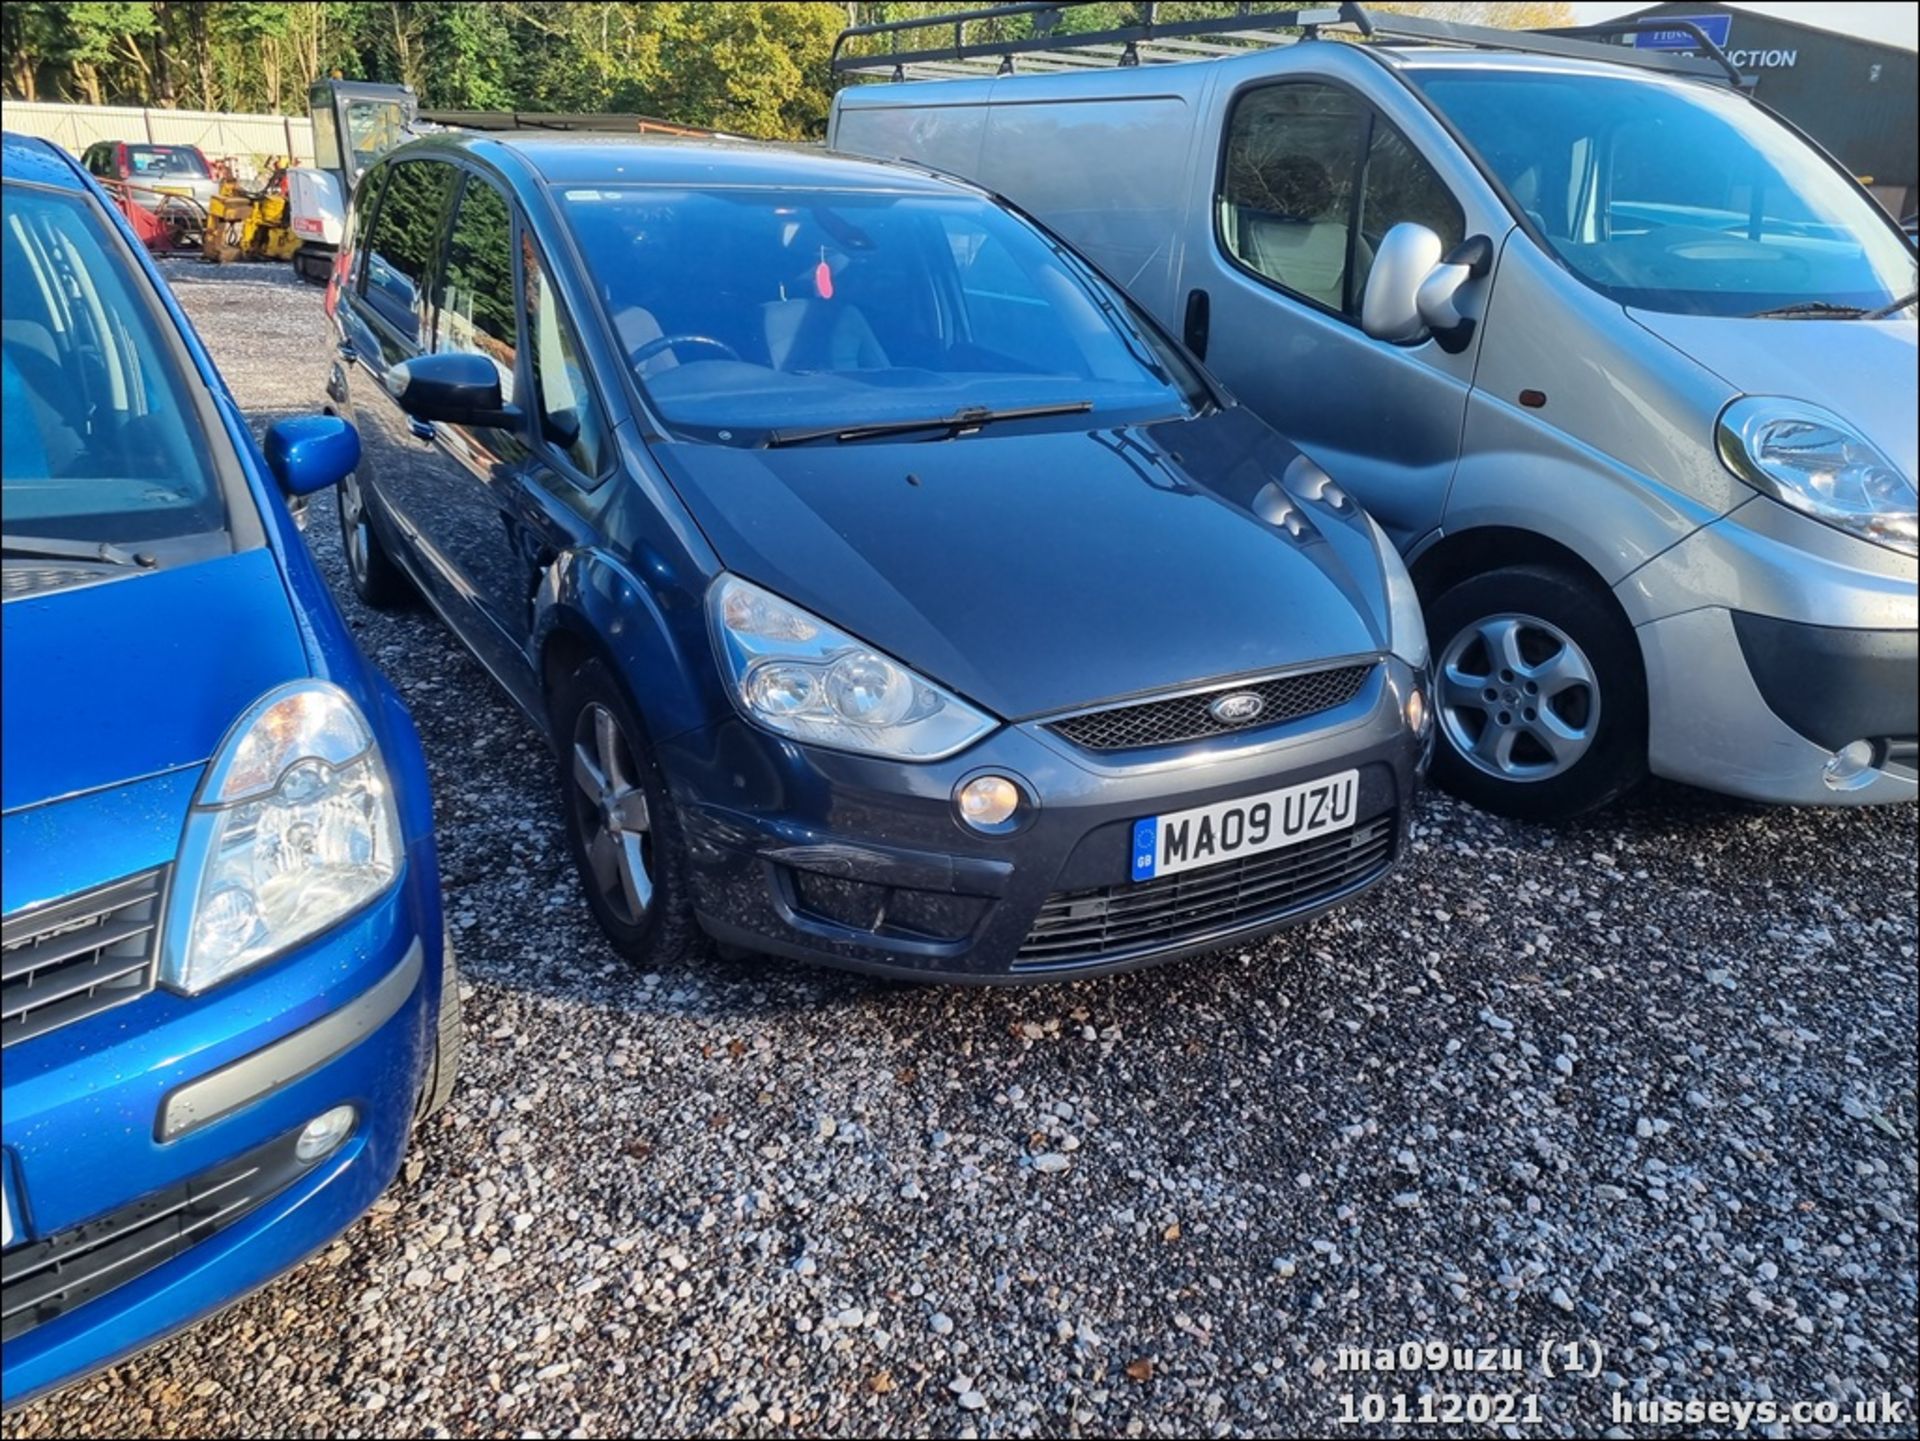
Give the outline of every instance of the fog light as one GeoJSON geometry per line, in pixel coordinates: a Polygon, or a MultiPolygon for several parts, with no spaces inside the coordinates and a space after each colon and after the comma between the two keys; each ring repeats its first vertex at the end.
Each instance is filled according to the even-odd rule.
{"type": "Polygon", "coordinates": [[[1406,723],[1416,736],[1424,736],[1430,718],[1423,693],[1417,685],[1409,691],[1404,707],[1404,712],[1406,723]]]}
{"type": "Polygon", "coordinates": [[[1850,743],[1840,749],[1826,764],[1823,771],[1823,779],[1828,788],[1837,791],[1847,791],[1857,789],[1869,783],[1876,773],[1876,748],[1872,742],[1862,739],[1850,743]]]}
{"type": "Polygon", "coordinates": [[[304,1163],[315,1161],[332,1152],[351,1134],[357,1121],[357,1109],[351,1105],[341,1105],[327,1110],[307,1123],[297,1139],[295,1149],[297,1158],[304,1163]]]}
{"type": "Polygon", "coordinates": [[[1019,808],[1021,790],[1013,781],[999,775],[982,775],[963,784],[955,798],[962,817],[974,829],[989,831],[1005,826],[1019,808]]]}

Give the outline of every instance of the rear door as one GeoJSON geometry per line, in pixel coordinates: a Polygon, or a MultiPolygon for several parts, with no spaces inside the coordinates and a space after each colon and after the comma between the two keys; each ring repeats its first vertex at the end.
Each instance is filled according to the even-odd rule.
{"type": "Polygon", "coordinates": [[[1194,213],[1211,217],[1205,242],[1188,246],[1182,272],[1183,313],[1209,315],[1205,359],[1243,401],[1291,438],[1363,502],[1403,547],[1438,525],[1455,462],[1476,347],[1450,355],[1432,340],[1405,348],[1370,339],[1359,327],[1361,300],[1377,245],[1393,224],[1414,220],[1436,231],[1447,250],[1474,231],[1464,206],[1421,149],[1371,95],[1351,81],[1296,64],[1279,77],[1226,87],[1210,101],[1217,144],[1209,193],[1194,213]]]}

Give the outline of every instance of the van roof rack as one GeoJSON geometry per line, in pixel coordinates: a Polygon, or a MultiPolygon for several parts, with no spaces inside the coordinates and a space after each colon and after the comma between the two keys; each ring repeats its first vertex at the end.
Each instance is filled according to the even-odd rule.
{"type": "Polygon", "coordinates": [[[1316,36],[1324,27],[1339,26],[1365,38],[1607,61],[1741,86],[1749,82],[1694,20],[1661,16],[1557,30],[1513,31],[1391,12],[1375,12],[1359,2],[1300,9],[1259,9],[1244,0],[1229,12],[1205,18],[1161,21],[1157,3],[1138,4],[1134,24],[1077,33],[1059,29],[1075,0],[1042,0],[1038,3],[1008,3],[852,26],[840,32],[832,51],[831,68],[835,76],[866,72],[888,73],[893,80],[982,77],[1028,71],[1046,73],[1219,58],[1316,36]],[[1625,35],[1656,32],[1685,32],[1700,54],[1628,47],[1605,42],[1625,35]],[[854,44],[883,37],[886,49],[854,44]]]}

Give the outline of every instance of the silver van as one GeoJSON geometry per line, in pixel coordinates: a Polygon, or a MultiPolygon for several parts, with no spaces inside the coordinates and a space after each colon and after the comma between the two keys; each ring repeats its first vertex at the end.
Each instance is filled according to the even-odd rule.
{"type": "Polygon", "coordinates": [[[1374,44],[1285,36],[1249,49],[1247,32],[1303,12],[996,41],[936,16],[848,33],[835,55],[842,73],[878,70],[891,81],[839,90],[828,143],[847,152],[915,160],[997,190],[1077,246],[1183,337],[1244,403],[1283,431],[1365,504],[1405,552],[1427,608],[1441,719],[1435,778],[1478,805],[1515,816],[1562,817],[1606,803],[1649,773],[1764,801],[1854,804],[1916,796],[1916,252],[1894,222],[1828,155],[1747,95],[1705,35],[1696,56],[1462,26],[1345,6],[1316,13],[1371,34],[1374,44]]]}

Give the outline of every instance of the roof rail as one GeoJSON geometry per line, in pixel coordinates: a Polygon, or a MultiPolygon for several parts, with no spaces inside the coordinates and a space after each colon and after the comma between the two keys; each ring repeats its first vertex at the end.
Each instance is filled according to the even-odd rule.
{"type": "Polygon", "coordinates": [[[1059,29],[1069,9],[1085,0],[1039,0],[910,17],[849,27],[837,36],[830,63],[835,76],[878,71],[896,80],[977,77],[1016,73],[1021,64],[1040,73],[1211,59],[1315,37],[1324,26],[1350,29],[1366,39],[1404,39],[1429,44],[1601,60],[1740,85],[1742,77],[1718,46],[1691,21],[1666,19],[1616,22],[1566,31],[1513,31],[1374,10],[1353,1],[1315,8],[1263,9],[1243,0],[1231,12],[1207,18],[1161,21],[1157,3],[1138,3],[1133,24],[1072,33],[1059,29]],[[1639,49],[1604,42],[1605,37],[1658,30],[1684,30],[1698,43],[1703,55],[1639,49]],[[883,38],[888,47],[862,54],[848,43],[883,38]]]}

